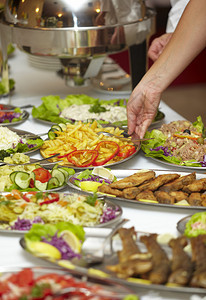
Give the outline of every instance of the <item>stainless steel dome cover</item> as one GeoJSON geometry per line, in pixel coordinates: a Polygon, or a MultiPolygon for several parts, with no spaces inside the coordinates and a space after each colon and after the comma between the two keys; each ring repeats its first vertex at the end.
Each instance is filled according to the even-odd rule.
{"type": "Polygon", "coordinates": [[[11,27],[13,42],[20,46],[24,46],[24,50],[32,54],[38,53],[26,47],[32,47],[41,49],[40,54],[45,55],[88,56],[95,54],[112,53],[122,50],[127,46],[140,43],[147,37],[151,30],[154,13],[151,9],[147,9],[142,0],[34,0],[7,0],[4,12],[0,19],[1,24],[11,27]],[[81,49],[80,51],[70,49],[81,49]]]}
{"type": "Polygon", "coordinates": [[[65,0],[7,0],[5,10],[5,21],[19,27],[41,29],[55,28],[78,29],[85,27],[89,28],[98,26],[117,26],[120,24],[124,25],[143,20],[146,15],[146,8],[143,0],[65,0]]]}
{"type": "Polygon", "coordinates": [[[153,10],[146,7],[143,0],[6,0],[5,9],[0,15],[0,38],[2,46],[3,61],[7,60],[6,48],[9,43],[14,43],[22,50],[30,55],[43,56],[58,57],[64,66],[71,65],[72,69],[74,63],[79,74],[87,78],[93,77],[97,75],[106,55],[119,52],[133,45],[138,45],[145,41],[154,29],[154,24],[155,14],[153,10]]]}

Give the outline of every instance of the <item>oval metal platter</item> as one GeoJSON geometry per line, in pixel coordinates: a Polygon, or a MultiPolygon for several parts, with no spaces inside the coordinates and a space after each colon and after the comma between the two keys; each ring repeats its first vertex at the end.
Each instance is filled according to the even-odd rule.
{"type": "MultiPolygon", "coordinates": [[[[29,112],[25,110],[20,108],[22,112],[21,115],[21,120],[18,120],[14,122],[7,122],[9,123],[0,122],[0,126],[12,126],[21,124],[26,121],[29,117],[29,112]]],[[[0,104],[2,108],[1,108],[0,112],[4,113],[4,110],[13,110],[18,107],[11,105],[0,104]]]]}

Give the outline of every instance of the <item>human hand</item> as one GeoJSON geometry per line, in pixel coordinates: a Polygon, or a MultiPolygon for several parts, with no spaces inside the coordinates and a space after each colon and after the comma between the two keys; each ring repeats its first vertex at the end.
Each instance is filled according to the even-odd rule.
{"type": "Polygon", "coordinates": [[[154,61],[156,61],[162,52],[172,36],[172,33],[166,33],[157,38],[153,40],[149,48],[148,53],[148,57],[154,61]]]}
{"type": "Polygon", "coordinates": [[[159,104],[160,100],[161,93],[155,90],[155,89],[148,85],[148,87],[143,85],[140,82],[133,91],[128,101],[127,108],[128,133],[134,137],[132,138],[143,138],[149,126],[155,118],[159,104]]]}

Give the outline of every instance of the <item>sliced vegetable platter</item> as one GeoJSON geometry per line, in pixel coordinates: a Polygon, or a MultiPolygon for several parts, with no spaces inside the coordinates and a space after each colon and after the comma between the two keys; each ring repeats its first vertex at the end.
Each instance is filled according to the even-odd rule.
{"type": "Polygon", "coordinates": [[[0,126],[12,126],[20,124],[24,122],[28,119],[29,115],[29,114],[30,113],[25,110],[15,106],[11,105],[0,104],[0,126]],[[12,111],[7,111],[7,110],[11,110],[12,111]]]}
{"type": "Polygon", "coordinates": [[[0,189],[1,192],[16,190],[21,191],[56,191],[64,188],[67,182],[69,176],[75,173],[74,169],[69,168],[59,167],[55,164],[50,170],[38,164],[33,163],[26,165],[17,165],[9,166],[5,165],[0,167],[0,182],[1,180],[0,189]]]}
{"type": "MultiPolygon", "coordinates": [[[[115,296],[115,300],[119,294],[125,295],[131,293],[130,289],[121,285],[113,283],[109,283],[106,279],[96,281],[82,276],[77,276],[70,274],[65,270],[61,268],[47,267],[17,267],[4,267],[0,266],[1,278],[1,287],[0,296],[7,297],[11,297],[11,293],[15,297],[16,292],[18,295],[18,299],[32,298],[33,299],[40,295],[41,299],[45,299],[49,297],[53,297],[56,292],[61,292],[65,288],[72,289],[69,297],[71,300],[79,298],[83,299],[107,300],[115,296]],[[101,296],[96,296],[99,292],[101,296]],[[87,292],[88,296],[84,293],[87,292]],[[10,286],[12,281],[12,287],[10,286]]],[[[68,299],[68,294],[60,296],[62,300],[68,299]]],[[[138,297],[132,299],[134,300],[138,300],[138,297]]],[[[16,300],[17,298],[11,298],[16,300]]]]}
{"type": "Polygon", "coordinates": [[[206,169],[206,135],[205,131],[204,124],[201,117],[199,116],[196,121],[192,123],[189,121],[184,120],[180,121],[174,121],[168,124],[163,124],[159,129],[155,129],[151,131],[147,131],[144,138],[152,138],[148,141],[142,142],[141,149],[145,152],[145,156],[149,157],[158,162],[160,162],[169,166],[175,165],[177,167],[204,170],[206,169]]]}
{"type": "MultiPolygon", "coordinates": [[[[89,111],[96,115],[93,119],[98,119],[98,115],[103,112],[108,112],[109,108],[102,107],[105,105],[109,105],[121,107],[125,107],[125,119],[117,120],[112,122],[113,126],[122,126],[127,127],[126,109],[127,99],[122,99],[102,100],[94,98],[84,94],[79,95],[68,95],[65,99],[61,99],[60,96],[49,95],[49,96],[42,97],[42,104],[38,107],[33,107],[32,111],[32,115],[35,120],[48,124],[67,123],[69,122],[73,124],[76,120],[72,117],[66,118],[60,116],[60,115],[64,109],[68,108],[73,105],[77,105],[81,107],[83,105],[90,105],[89,111]]],[[[157,114],[152,125],[156,125],[160,122],[163,121],[165,116],[164,113],[158,110],[157,114]]],[[[97,121],[101,124],[107,124],[111,122],[111,118],[109,122],[102,118],[97,121]]],[[[87,122],[89,120],[83,120],[87,122]]],[[[88,107],[87,109],[86,114],[88,111],[88,107]]]]}
{"type": "MultiPolygon", "coordinates": [[[[171,254],[171,250],[167,244],[161,244],[158,239],[158,235],[155,235],[156,237],[155,249],[149,256],[146,248],[141,239],[141,235],[145,237],[153,238],[151,237],[155,234],[145,233],[138,236],[138,231],[135,233],[135,228],[120,228],[129,232],[124,235],[120,236],[114,238],[112,243],[113,247],[111,255],[106,254],[103,261],[94,265],[90,265],[86,259],[86,255],[84,247],[84,243],[87,242],[87,238],[83,240],[83,245],[78,257],[73,256],[69,259],[63,258],[63,254],[58,255],[51,251],[45,246],[47,250],[43,251],[39,246],[39,234],[37,234],[38,227],[35,224],[32,229],[19,241],[22,248],[33,256],[38,257],[55,265],[64,268],[73,274],[85,275],[95,279],[106,278],[108,282],[115,282],[127,286],[137,292],[139,288],[155,290],[175,293],[196,294],[205,294],[205,288],[196,286],[197,287],[190,286],[186,284],[182,286],[170,283],[169,276],[172,272],[171,268],[167,274],[163,271],[164,274],[160,273],[156,275],[156,279],[161,280],[157,283],[152,282],[152,277],[148,277],[153,270],[153,265],[151,262],[151,257],[157,255],[163,256],[166,261],[171,263],[172,258],[171,254]],[[125,250],[121,239],[129,240],[129,244],[133,246],[132,254],[137,251],[139,259],[130,258],[126,256],[124,262],[119,262],[120,256],[125,250]],[[141,268],[142,265],[142,273],[133,277],[134,272],[138,272],[141,268]],[[160,250],[161,254],[154,252],[158,249],[160,250]],[[137,239],[133,239],[136,233],[137,239]],[[125,272],[121,273],[123,267],[125,272]],[[38,244],[38,248],[34,247],[38,244]],[[131,231],[134,234],[131,236],[131,231]],[[131,237],[134,241],[131,242],[131,237]],[[36,232],[36,238],[34,238],[36,232]],[[142,277],[141,274],[145,274],[142,277]]],[[[61,231],[66,229],[61,224],[57,224],[60,232],[58,236],[60,239],[62,236],[61,231]]],[[[48,236],[45,230],[41,232],[44,243],[48,236]]],[[[95,245],[94,241],[90,249],[89,253],[95,253],[95,245]]],[[[49,249],[54,244],[51,239],[49,242],[49,249]]],[[[160,260],[158,261],[162,266],[167,262],[160,260]]],[[[55,248],[60,250],[60,247],[56,244],[55,248]]],[[[101,242],[99,239],[99,244],[101,248],[101,242]]],[[[52,234],[54,237],[54,230],[52,234]]]]}
{"type": "MultiPolygon", "coordinates": [[[[69,177],[68,182],[69,187],[85,193],[86,194],[98,193],[99,188],[100,190],[100,195],[104,194],[102,188],[101,190],[101,185],[104,185],[105,194],[108,199],[121,203],[127,203],[131,204],[135,207],[142,205],[152,208],[156,207],[169,208],[177,210],[183,209],[190,210],[205,210],[206,206],[201,206],[200,201],[196,204],[191,204],[186,200],[189,196],[191,192],[190,191],[186,197],[187,193],[183,194],[183,200],[177,200],[178,195],[170,197],[174,191],[171,190],[164,194],[164,199],[156,200],[159,198],[154,199],[155,197],[148,194],[146,197],[142,195],[142,198],[137,200],[135,197],[132,197],[128,194],[128,198],[123,197],[122,191],[123,193],[124,191],[123,187],[116,187],[112,189],[107,189],[106,185],[110,186],[111,182],[117,184],[123,179],[127,181],[126,183],[131,189],[131,195],[133,196],[136,188],[132,181],[134,180],[132,177],[137,174],[142,174],[147,171],[154,173],[154,180],[162,180],[162,176],[166,181],[171,175],[171,178],[177,178],[172,180],[174,181],[178,178],[195,177],[196,181],[204,179],[206,182],[206,176],[205,174],[182,172],[178,172],[171,170],[159,170],[123,169],[112,169],[111,171],[114,176],[114,180],[111,181],[107,180],[103,181],[96,177],[92,175],[92,170],[89,169],[84,171],[75,173],[75,174],[69,177]],[[94,185],[89,183],[94,182],[94,185]],[[168,200],[173,199],[170,201],[168,200]]],[[[153,190],[152,194],[159,190],[163,187],[163,183],[155,190],[153,190]]],[[[130,193],[128,187],[124,190],[128,193],[130,193]]],[[[182,193],[182,189],[177,190],[182,193]]],[[[204,195],[204,190],[200,192],[204,195]]],[[[139,195],[137,193],[136,197],[139,195]]]]}
{"type": "Polygon", "coordinates": [[[34,223],[38,223],[39,225],[54,224],[60,222],[68,222],[87,227],[102,227],[109,226],[116,222],[121,218],[122,210],[120,206],[111,202],[111,201],[102,197],[98,198],[95,196],[87,196],[76,193],[43,192],[30,191],[28,192],[22,192],[15,190],[9,193],[0,193],[0,232],[21,233],[29,230],[34,223]]]}
{"type": "Polygon", "coordinates": [[[45,140],[40,149],[40,153],[42,157],[47,158],[57,153],[60,154],[49,161],[58,163],[60,165],[70,167],[77,169],[93,168],[95,166],[112,166],[126,161],[136,155],[140,148],[140,143],[135,144],[129,139],[124,140],[124,130],[113,126],[103,128],[97,121],[93,121],[90,123],[84,123],[80,121],[75,124],[66,123],[68,124],[60,123],[52,126],[48,133],[49,139],[45,140]],[[114,135],[110,137],[105,135],[104,132],[114,135]]]}

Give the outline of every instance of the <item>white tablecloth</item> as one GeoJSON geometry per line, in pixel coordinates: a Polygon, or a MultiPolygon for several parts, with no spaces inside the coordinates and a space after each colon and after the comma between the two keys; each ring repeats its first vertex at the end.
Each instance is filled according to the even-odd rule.
{"type": "MultiPolygon", "coordinates": [[[[16,50],[14,56],[9,59],[10,71],[10,78],[14,79],[16,83],[15,91],[11,97],[0,98],[0,102],[6,104],[11,104],[17,106],[29,104],[37,106],[41,104],[41,97],[49,95],[59,95],[64,98],[67,94],[79,94],[84,93],[96,98],[105,99],[128,98],[130,93],[120,94],[116,93],[112,94],[107,94],[94,90],[92,86],[84,88],[72,88],[67,86],[62,78],[59,77],[56,72],[34,68],[29,65],[26,54],[16,50]]],[[[123,217],[131,219],[127,226],[134,226],[138,230],[147,232],[166,233],[177,235],[176,224],[181,218],[193,212],[183,209],[176,209],[139,205],[136,206],[123,203],[123,217]]],[[[23,251],[19,244],[20,236],[13,234],[8,235],[0,232],[0,266],[20,266],[51,265],[31,256],[23,251]]],[[[126,174],[126,169],[167,169],[167,165],[162,164],[145,157],[141,150],[135,157],[122,164],[118,165],[118,169],[124,169],[126,174]]],[[[150,291],[148,286],[148,290],[138,291],[144,300],[151,299],[188,299],[197,300],[189,295],[182,295],[166,293],[154,293],[150,291]]],[[[17,126],[18,129],[26,130],[38,134],[46,132],[51,126],[35,121],[31,115],[27,121],[17,126]]],[[[159,109],[165,113],[165,123],[175,120],[179,120],[183,119],[179,114],[170,108],[162,101],[159,109]]],[[[36,153],[31,157],[40,158],[40,154],[36,153]]],[[[31,112],[31,108],[27,111],[31,112]]]]}

